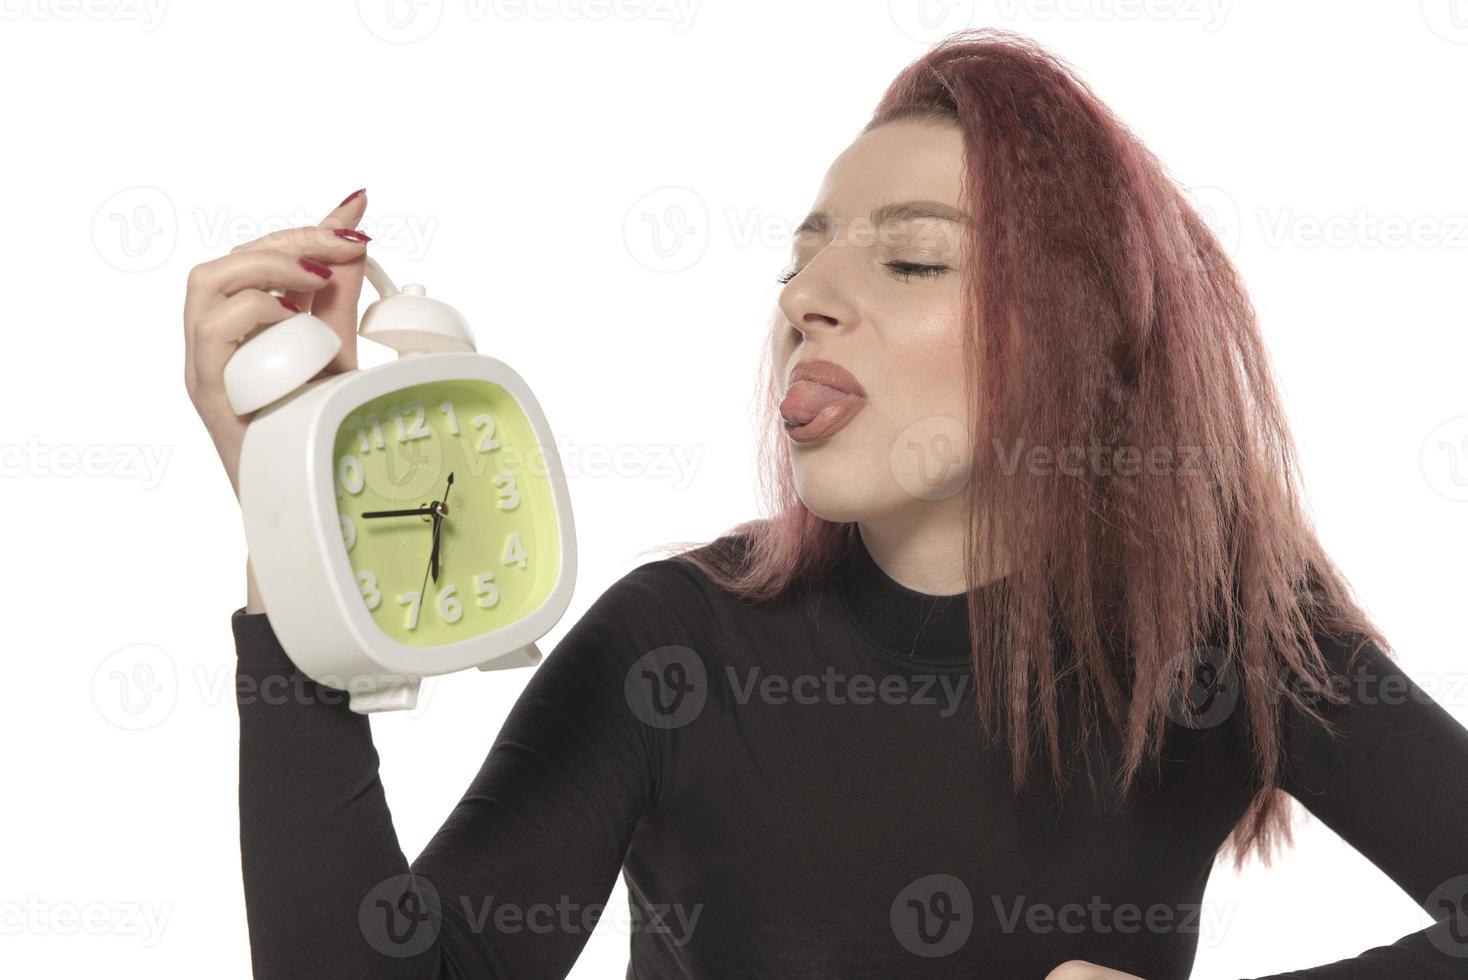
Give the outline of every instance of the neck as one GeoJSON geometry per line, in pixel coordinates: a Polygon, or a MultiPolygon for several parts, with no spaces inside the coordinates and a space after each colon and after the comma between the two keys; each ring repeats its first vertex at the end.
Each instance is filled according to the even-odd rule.
{"type": "MultiPolygon", "coordinates": [[[[965,564],[965,525],[969,519],[962,496],[957,494],[933,506],[910,513],[861,520],[857,522],[862,541],[873,560],[892,580],[913,591],[932,596],[949,596],[964,592],[969,588],[965,564]]],[[[999,562],[980,569],[976,584],[983,585],[1008,573],[1007,563],[999,562]]]]}

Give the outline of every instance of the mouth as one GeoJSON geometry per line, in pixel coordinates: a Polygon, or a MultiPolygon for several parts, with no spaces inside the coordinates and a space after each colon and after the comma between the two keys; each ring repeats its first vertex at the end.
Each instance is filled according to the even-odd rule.
{"type": "Polygon", "coordinates": [[[867,403],[866,393],[858,381],[844,368],[830,361],[812,360],[799,363],[791,373],[786,393],[780,405],[780,412],[787,436],[799,444],[827,438],[846,425],[867,403]]]}

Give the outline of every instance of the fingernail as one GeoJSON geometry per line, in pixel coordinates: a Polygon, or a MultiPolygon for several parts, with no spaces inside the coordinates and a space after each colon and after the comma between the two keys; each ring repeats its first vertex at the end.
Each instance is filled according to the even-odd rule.
{"type": "Polygon", "coordinates": [[[285,297],[276,297],[279,303],[288,310],[294,313],[299,313],[303,310],[299,305],[285,297]]]}
{"type": "Polygon", "coordinates": [[[333,233],[338,237],[357,243],[365,243],[371,241],[371,237],[364,233],[353,229],[333,229],[333,233]]]}
{"type": "Polygon", "coordinates": [[[331,269],[324,264],[308,258],[302,258],[298,260],[300,265],[305,269],[313,274],[323,278],[330,278],[332,274],[331,269]]]}
{"type": "Polygon", "coordinates": [[[365,192],[365,188],[359,188],[350,194],[339,203],[338,208],[346,204],[361,195],[365,192]]]}

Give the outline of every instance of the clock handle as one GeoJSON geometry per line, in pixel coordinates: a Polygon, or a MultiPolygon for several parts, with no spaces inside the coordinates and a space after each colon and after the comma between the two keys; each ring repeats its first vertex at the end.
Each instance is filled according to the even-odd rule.
{"type": "Polygon", "coordinates": [[[535,666],[542,660],[542,654],[534,642],[489,661],[478,665],[478,670],[485,671],[512,668],[535,666]]]}
{"type": "Polygon", "coordinates": [[[341,337],[322,320],[308,313],[303,312],[265,328],[246,341],[231,355],[223,370],[224,387],[233,411],[238,415],[248,414],[280,399],[307,383],[332,361],[342,346],[341,337]]]}

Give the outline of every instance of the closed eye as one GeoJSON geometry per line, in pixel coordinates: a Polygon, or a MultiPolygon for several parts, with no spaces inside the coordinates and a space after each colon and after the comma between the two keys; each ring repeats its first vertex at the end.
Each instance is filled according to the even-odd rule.
{"type": "MultiPolygon", "coordinates": [[[[898,260],[883,263],[892,273],[903,281],[910,281],[914,276],[922,278],[929,278],[938,276],[950,270],[950,266],[942,264],[931,265],[898,260]]],[[[788,283],[801,271],[792,267],[779,275],[776,281],[782,285],[788,283]]]]}

